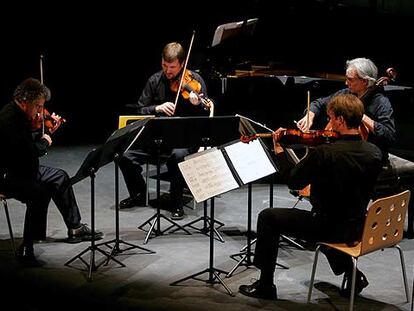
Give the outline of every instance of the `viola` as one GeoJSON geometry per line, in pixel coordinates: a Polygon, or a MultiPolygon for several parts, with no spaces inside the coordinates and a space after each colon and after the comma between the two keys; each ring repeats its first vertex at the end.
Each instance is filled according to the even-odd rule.
{"type": "MultiPolygon", "coordinates": [[[[315,130],[304,132],[298,129],[286,129],[281,132],[281,136],[279,141],[282,145],[294,147],[295,146],[314,146],[319,145],[325,143],[330,143],[339,138],[341,136],[338,132],[331,130],[315,130]]],[[[242,136],[241,141],[246,143],[251,141],[260,137],[264,138],[268,137],[272,137],[273,133],[259,133],[249,136],[242,136]]]]}
{"type": "MultiPolygon", "coordinates": [[[[32,131],[36,131],[42,129],[42,132],[49,133],[47,134],[52,134],[57,128],[58,122],[47,109],[44,108],[42,113],[40,113],[33,119],[31,123],[31,127],[32,131]]],[[[59,119],[61,123],[65,123],[66,119],[60,117],[59,119]]]]}
{"type": "MultiPolygon", "coordinates": [[[[184,99],[189,99],[191,91],[192,92],[197,96],[201,103],[205,108],[210,108],[211,104],[210,100],[204,96],[200,95],[200,93],[202,89],[200,82],[195,79],[194,78],[191,72],[191,71],[186,69],[184,72],[184,76],[182,78],[181,94],[184,99]]],[[[180,81],[176,79],[170,83],[170,90],[174,92],[178,92],[180,81]]]]}

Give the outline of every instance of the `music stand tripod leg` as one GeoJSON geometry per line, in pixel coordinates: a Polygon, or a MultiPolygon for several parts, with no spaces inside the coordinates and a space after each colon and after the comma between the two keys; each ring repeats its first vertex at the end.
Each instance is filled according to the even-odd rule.
{"type": "Polygon", "coordinates": [[[95,169],[92,168],[89,174],[91,182],[91,233],[92,231],[91,245],[87,248],[71,259],[66,262],[65,265],[68,266],[77,259],[81,260],[84,263],[88,270],[88,281],[92,281],[92,272],[95,271],[105,262],[112,260],[124,267],[124,264],[117,260],[113,256],[102,250],[99,247],[95,242],[95,169]],[[100,264],[98,266],[95,261],[95,251],[98,251],[103,254],[107,259],[100,264]],[[89,264],[81,257],[88,252],[90,252],[90,257],[89,264]]]}
{"type": "MultiPolygon", "coordinates": [[[[125,251],[133,249],[139,249],[148,253],[155,253],[155,251],[150,250],[134,244],[124,241],[119,238],[119,209],[120,211],[119,204],[119,156],[117,153],[114,158],[115,168],[115,239],[99,244],[97,245],[105,245],[111,249],[110,254],[111,256],[115,256],[125,251]],[[120,247],[121,243],[127,246],[126,248],[122,249],[120,247]],[[113,244],[112,249],[110,244],[114,243],[113,244]]],[[[106,263],[107,265],[109,262],[109,257],[106,263]]]]}
{"type": "Polygon", "coordinates": [[[189,236],[191,233],[180,225],[172,220],[166,217],[165,215],[161,214],[161,203],[160,196],[161,198],[160,182],[161,178],[160,175],[161,159],[160,161],[161,155],[161,148],[162,140],[158,139],[154,141],[157,147],[157,177],[156,184],[157,206],[157,210],[155,214],[137,228],[146,231],[143,229],[145,225],[150,224],[150,228],[147,233],[146,237],[143,244],[146,244],[151,234],[155,234],[155,237],[163,234],[167,231],[174,227],[176,227],[181,230],[185,231],[189,236]],[[172,224],[167,228],[161,231],[161,219],[165,219],[167,221],[172,224]],[[152,219],[155,221],[151,224],[152,219]]]}
{"type": "MultiPolygon", "coordinates": [[[[209,250],[210,248],[209,257],[209,267],[201,271],[191,275],[169,284],[172,286],[174,286],[184,281],[191,279],[199,280],[197,276],[207,273],[209,274],[208,280],[200,280],[205,282],[210,284],[214,284],[218,281],[226,290],[230,296],[235,296],[233,292],[230,289],[220,277],[220,273],[223,274],[227,274],[228,272],[214,267],[214,237],[213,226],[210,226],[210,237],[209,250]]],[[[214,220],[214,196],[211,200],[210,215],[211,220],[214,220]]]]}
{"type": "MultiPolygon", "coordinates": [[[[210,218],[207,214],[207,200],[203,202],[204,210],[204,215],[182,226],[183,228],[188,227],[189,227],[200,232],[200,233],[204,234],[208,236],[209,235],[211,223],[212,223],[210,218]],[[199,222],[203,220],[203,227],[199,228],[200,227],[195,227],[194,224],[199,222]]],[[[218,231],[217,229],[221,228],[225,224],[215,219],[214,224],[218,223],[218,226],[214,226],[213,230],[217,238],[216,239],[221,242],[224,243],[225,241],[218,231]]],[[[178,230],[178,228],[173,230],[170,232],[174,232],[178,230]]]]}
{"type": "Polygon", "coordinates": [[[247,214],[247,243],[245,251],[242,251],[241,253],[230,255],[230,256],[233,260],[235,256],[242,256],[240,260],[226,276],[227,278],[232,276],[232,275],[237,268],[242,265],[248,267],[252,265],[251,256],[254,254],[251,250],[251,244],[252,246],[251,237],[251,232],[252,234],[251,225],[252,203],[252,184],[248,182],[248,192],[247,205],[248,209],[247,214]]]}

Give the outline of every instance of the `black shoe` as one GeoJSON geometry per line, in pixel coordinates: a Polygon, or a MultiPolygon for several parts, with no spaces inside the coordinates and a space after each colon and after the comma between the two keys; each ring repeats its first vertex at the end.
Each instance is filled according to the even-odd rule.
{"type": "MultiPolygon", "coordinates": [[[[78,243],[84,241],[90,241],[93,237],[91,229],[86,225],[88,224],[81,224],[79,228],[73,229],[69,229],[68,232],[68,237],[67,242],[70,243],[78,243]]],[[[103,233],[95,230],[94,239],[94,240],[98,240],[102,239],[103,235],[103,233]]]]}
{"type": "Polygon", "coordinates": [[[239,292],[246,296],[263,299],[273,300],[277,300],[277,293],[276,286],[274,285],[266,287],[260,285],[260,281],[258,280],[253,283],[254,284],[248,285],[241,285],[239,288],[239,292]]]}
{"type": "Polygon", "coordinates": [[[174,210],[176,211],[171,212],[171,219],[174,220],[182,220],[184,217],[184,212],[183,208],[179,208],[179,209],[174,210]]]}
{"type": "Polygon", "coordinates": [[[126,209],[131,208],[137,206],[146,206],[145,194],[140,193],[140,194],[137,195],[132,197],[129,197],[121,201],[119,207],[121,209],[126,209]]]}
{"type": "MultiPolygon", "coordinates": [[[[363,273],[357,269],[356,274],[355,291],[355,295],[360,294],[364,288],[366,288],[369,284],[368,280],[367,279],[363,273]]],[[[345,282],[346,282],[345,288],[344,289],[340,291],[340,295],[344,297],[349,298],[351,293],[352,281],[352,271],[351,273],[347,273],[345,277],[346,278],[345,282]]]]}
{"type": "Polygon", "coordinates": [[[34,254],[34,249],[32,245],[24,245],[22,244],[19,248],[17,257],[20,264],[26,267],[41,267],[45,264],[44,263],[43,261],[37,260],[34,254]]]}

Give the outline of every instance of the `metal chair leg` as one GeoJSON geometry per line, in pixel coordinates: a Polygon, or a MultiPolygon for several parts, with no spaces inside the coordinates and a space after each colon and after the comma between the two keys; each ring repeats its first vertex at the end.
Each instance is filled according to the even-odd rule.
{"type": "Polygon", "coordinates": [[[11,245],[13,252],[14,255],[17,256],[17,254],[14,237],[9,214],[7,202],[6,198],[2,196],[1,199],[3,203],[7,221],[8,227],[11,243],[11,245]]]}

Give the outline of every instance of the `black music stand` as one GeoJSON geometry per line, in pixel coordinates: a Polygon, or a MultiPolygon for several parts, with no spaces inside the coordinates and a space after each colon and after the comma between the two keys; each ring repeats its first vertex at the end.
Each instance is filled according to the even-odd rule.
{"type": "MultiPolygon", "coordinates": [[[[177,285],[182,282],[190,279],[194,279],[198,280],[197,277],[203,274],[208,273],[209,277],[205,280],[201,280],[209,284],[219,283],[226,289],[230,296],[235,296],[231,290],[220,277],[220,274],[228,274],[228,272],[214,267],[214,227],[210,222],[210,232],[209,237],[210,235],[209,252],[209,265],[206,269],[183,278],[172,283],[169,285],[173,286],[177,285]]],[[[211,198],[210,215],[210,220],[214,221],[214,197],[211,198]]]]}
{"type": "MultiPolygon", "coordinates": [[[[223,238],[219,232],[218,231],[223,225],[224,227],[224,223],[215,219],[213,223],[208,215],[207,209],[208,205],[208,203],[206,199],[203,203],[203,215],[196,219],[191,221],[183,226],[183,228],[188,227],[198,231],[203,234],[208,235],[210,234],[210,225],[211,227],[212,225],[215,236],[216,234],[217,240],[223,243],[225,242],[223,238]],[[199,222],[202,222],[202,227],[196,227],[195,224],[199,222]],[[216,227],[215,224],[219,224],[216,227]]],[[[203,138],[204,146],[204,150],[207,150],[208,145],[207,147],[208,140],[207,138],[203,138]]],[[[176,229],[171,232],[173,232],[179,229],[176,229]]]]}
{"type": "Polygon", "coordinates": [[[146,244],[151,235],[159,236],[175,227],[171,232],[182,230],[188,234],[191,234],[185,227],[178,224],[161,213],[160,188],[160,159],[161,151],[165,149],[170,150],[174,148],[183,148],[203,146],[215,146],[227,142],[229,137],[235,138],[239,137],[238,128],[239,118],[234,116],[203,117],[166,117],[154,118],[149,120],[145,129],[135,142],[134,147],[148,149],[155,149],[157,156],[157,177],[156,181],[157,195],[157,210],[155,214],[137,228],[144,230],[145,225],[150,225],[144,243],[146,244]],[[163,230],[161,230],[161,218],[172,224],[163,230]]]}
{"type": "MultiPolygon", "coordinates": [[[[251,221],[252,205],[252,184],[250,181],[248,184],[247,208],[248,206],[247,223],[247,230],[246,234],[247,238],[247,243],[238,253],[230,255],[230,258],[237,261],[236,265],[229,272],[226,277],[227,278],[231,277],[238,267],[242,266],[249,267],[253,265],[251,258],[254,254],[252,250],[252,245],[256,243],[256,239],[252,239],[251,221]]],[[[272,132],[272,130],[257,122],[244,116],[238,115],[240,118],[240,123],[239,130],[241,135],[248,137],[254,136],[257,132],[261,133],[272,132]]],[[[269,190],[269,207],[273,208],[273,175],[271,179],[269,190]]],[[[282,264],[276,263],[276,265],[284,269],[288,269],[288,267],[282,264]]],[[[282,235],[282,239],[290,239],[282,235]]]]}
{"type": "Polygon", "coordinates": [[[114,261],[123,267],[126,267],[123,263],[117,260],[110,254],[99,248],[95,243],[95,180],[96,172],[98,171],[103,149],[102,147],[94,149],[89,153],[78,170],[75,176],[70,179],[70,184],[74,184],[85,178],[90,177],[91,201],[91,229],[92,235],[91,242],[90,246],[66,262],[65,265],[68,266],[77,259],[81,260],[86,266],[88,270],[88,281],[92,281],[92,272],[97,270],[102,264],[110,260],[114,261]],[[95,251],[98,251],[106,257],[106,261],[96,264],[95,259],[95,251]],[[89,263],[82,258],[82,256],[90,251],[90,258],[89,263]]]}
{"type": "Polygon", "coordinates": [[[148,119],[143,119],[134,122],[114,132],[108,139],[106,143],[115,145],[120,144],[120,148],[115,149],[107,155],[107,158],[113,158],[115,166],[115,235],[115,239],[99,244],[101,245],[105,245],[111,248],[110,244],[114,243],[110,255],[116,255],[128,250],[135,249],[139,249],[149,253],[154,253],[156,252],[134,244],[124,241],[119,238],[119,164],[119,160],[125,152],[127,152],[131,146],[142,132],[148,119]],[[120,248],[120,244],[126,245],[127,247],[122,249],[120,248]],[[124,140],[121,144],[116,141],[124,140]]]}
{"type": "MultiPolygon", "coordinates": [[[[207,150],[197,155],[190,157],[180,164],[180,169],[190,188],[197,202],[207,198],[211,198],[211,219],[214,224],[214,196],[227,192],[277,171],[264,149],[260,141],[257,141],[250,144],[245,144],[239,141],[234,141],[222,146],[211,150],[207,150]],[[205,179],[209,186],[205,189],[202,183],[205,179]]],[[[233,294],[219,276],[220,273],[228,273],[222,270],[214,268],[213,264],[214,234],[213,226],[210,226],[210,263],[207,269],[184,278],[171,284],[175,285],[181,282],[198,276],[209,271],[209,277],[205,282],[212,283],[219,281],[226,289],[231,296],[233,294]]]]}
{"type": "MultiPolygon", "coordinates": [[[[99,168],[113,161],[117,161],[118,157],[124,153],[136,139],[142,131],[147,120],[141,120],[115,131],[102,146],[91,151],[87,156],[75,175],[70,180],[70,184],[74,184],[88,177],[91,179],[91,228],[92,234],[91,245],[80,253],[65,263],[65,265],[70,265],[74,260],[79,259],[86,265],[89,271],[88,280],[92,280],[92,271],[96,271],[103,263],[108,263],[110,259],[116,262],[123,267],[126,266],[122,263],[113,257],[120,251],[119,244],[122,243],[129,245],[128,249],[135,248],[140,248],[153,254],[154,252],[126,242],[119,240],[119,207],[116,206],[116,239],[114,240],[98,244],[95,244],[94,234],[95,232],[95,175],[99,168]],[[95,251],[100,251],[107,259],[97,265],[95,262],[95,251]],[[108,243],[116,242],[110,254],[98,247],[104,245],[108,246],[108,243]],[[90,250],[91,254],[89,264],[81,257],[90,250]]],[[[116,191],[118,190],[118,175],[116,170],[116,191]]],[[[118,193],[116,192],[116,205],[118,201],[118,193]]],[[[115,163],[116,168],[117,170],[117,163],[115,163]]]]}

